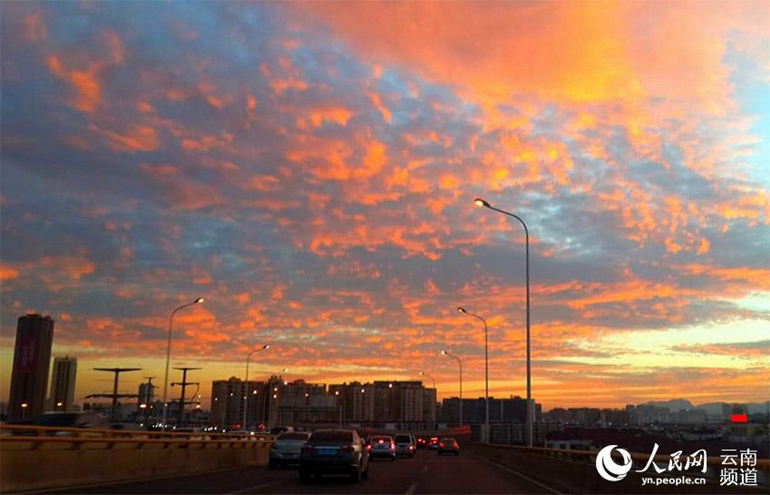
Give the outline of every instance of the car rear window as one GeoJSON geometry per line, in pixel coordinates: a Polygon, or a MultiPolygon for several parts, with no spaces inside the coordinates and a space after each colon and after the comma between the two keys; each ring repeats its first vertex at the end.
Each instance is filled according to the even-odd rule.
{"type": "Polygon", "coordinates": [[[277,440],[307,440],[309,434],[298,432],[290,432],[288,433],[284,433],[279,436],[277,440]]]}
{"type": "Polygon", "coordinates": [[[379,436],[377,437],[372,437],[371,439],[371,443],[376,443],[380,442],[380,441],[389,443],[392,441],[391,437],[383,436],[379,436]]]}
{"type": "Polygon", "coordinates": [[[396,435],[395,437],[395,441],[398,443],[407,443],[411,442],[411,438],[407,435],[396,435]]]}
{"type": "Polygon", "coordinates": [[[315,432],[311,435],[310,442],[340,441],[345,441],[350,442],[353,440],[353,436],[351,432],[339,431],[318,431],[320,432],[315,432]]]}

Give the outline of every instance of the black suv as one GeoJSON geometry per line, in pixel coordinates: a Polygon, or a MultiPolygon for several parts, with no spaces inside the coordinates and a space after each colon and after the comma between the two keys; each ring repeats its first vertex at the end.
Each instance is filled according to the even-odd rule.
{"type": "Polygon", "coordinates": [[[355,430],[339,429],[325,429],[314,431],[301,451],[299,461],[299,481],[305,483],[310,481],[311,477],[332,474],[350,476],[355,482],[368,477],[369,455],[361,438],[355,430]]]}

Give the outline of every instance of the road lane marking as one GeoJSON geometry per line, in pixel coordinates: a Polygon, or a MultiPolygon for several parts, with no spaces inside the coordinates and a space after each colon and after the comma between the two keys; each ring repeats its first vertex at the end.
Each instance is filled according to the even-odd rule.
{"type": "Polygon", "coordinates": [[[236,491],[230,492],[226,495],[233,495],[245,493],[252,490],[260,490],[267,487],[281,484],[280,480],[275,482],[266,483],[259,485],[257,485],[236,491]]]}
{"type": "Polygon", "coordinates": [[[409,487],[405,494],[406,495],[412,495],[416,489],[417,485],[417,483],[412,483],[409,487]]]}
{"type": "Polygon", "coordinates": [[[491,465],[496,466],[500,468],[518,476],[556,495],[562,495],[562,493],[527,476],[507,466],[494,462],[490,462],[486,459],[480,456],[476,455],[478,457],[491,465]]]}

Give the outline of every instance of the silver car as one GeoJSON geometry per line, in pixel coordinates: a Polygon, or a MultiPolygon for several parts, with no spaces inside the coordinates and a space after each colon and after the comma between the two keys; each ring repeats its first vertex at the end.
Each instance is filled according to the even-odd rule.
{"type": "Polygon", "coordinates": [[[414,436],[410,434],[396,434],[395,437],[396,450],[396,454],[400,456],[406,456],[413,457],[416,453],[416,440],[414,436]]]}
{"type": "Polygon", "coordinates": [[[299,432],[293,431],[280,434],[274,442],[270,449],[269,458],[269,467],[274,468],[290,464],[299,465],[299,458],[302,447],[306,444],[310,436],[310,432],[299,432]]]}

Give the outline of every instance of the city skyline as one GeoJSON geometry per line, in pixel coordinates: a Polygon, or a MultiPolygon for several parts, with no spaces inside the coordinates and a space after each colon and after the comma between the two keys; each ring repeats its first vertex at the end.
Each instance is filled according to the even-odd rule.
{"type": "Polygon", "coordinates": [[[201,367],[192,378],[203,383],[246,375],[248,353],[268,343],[271,347],[251,358],[250,381],[283,369],[310,382],[339,383],[357,380],[417,380],[421,371],[435,378],[439,399],[459,394],[457,362],[439,354],[444,349],[461,358],[463,397],[485,395],[485,326],[456,310],[460,305],[488,323],[490,397],[526,396],[525,231],[516,221],[472,203],[477,196],[527,221],[531,278],[532,397],[545,408],[622,405],[685,397],[698,403],[767,401],[770,300],[770,56],[770,7],[765,2],[695,3],[516,2],[479,5],[471,2],[325,2],[259,3],[33,2],[1,3],[3,77],[0,279],[0,389],[9,396],[16,318],[29,313],[48,315],[56,322],[51,355],[79,358],[75,401],[110,390],[111,380],[91,368],[129,365],[143,371],[121,379],[121,390],[135,391],[147,375],[162,392],[167,338],[172,332],[170,366],[201,367]],[[206,301],[178,312],[170,323],[172,311],[201,297],[206,301]]]}

